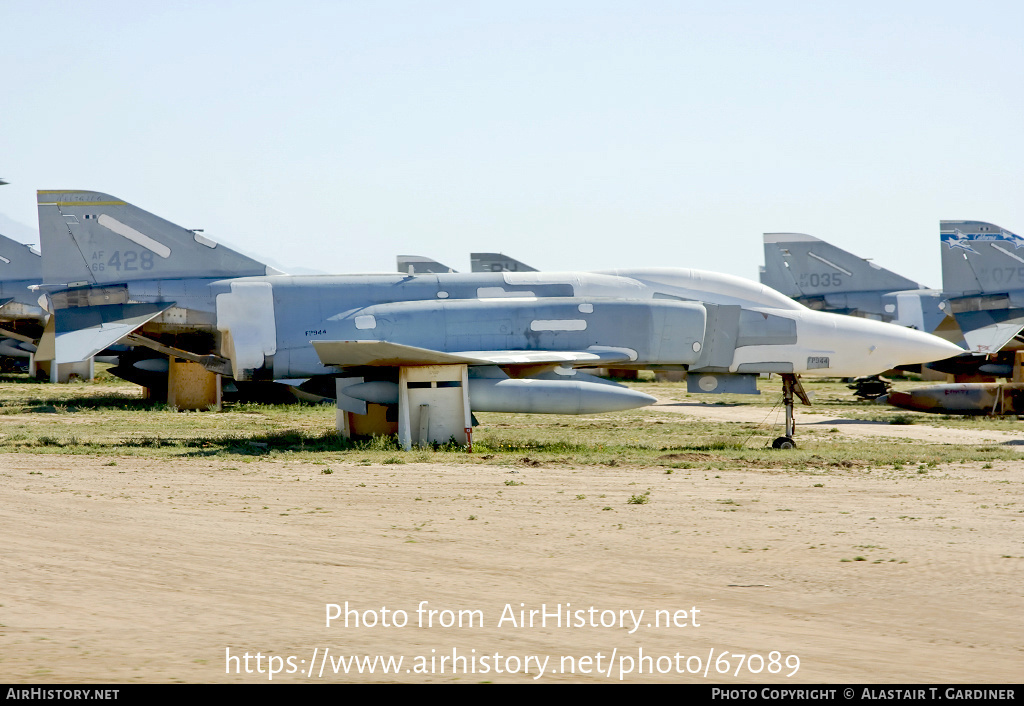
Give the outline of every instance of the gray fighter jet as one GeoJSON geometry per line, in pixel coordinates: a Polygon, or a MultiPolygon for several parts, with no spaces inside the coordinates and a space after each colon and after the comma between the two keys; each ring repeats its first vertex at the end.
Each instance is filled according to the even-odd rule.
{"type": "Polygon", "coordinates": [[[811,310],[769,288],[737,277],[689,269],[657,268],[592,272],[527,272],[298,276],[277,275],[256,261],[111,196],[90,191],[40,191],[38,200],[43,256],[43,281],[56,321],[39,348],[58,361],[83,359],[117,340],[153,347],[241,381],[285,379],[333,383],[341,410],[369,417],[371,404],[390,409],[402,444],[469,440],[471,411],[592,413],[647,405],[653,397],[587,376],[579,368],[604,367],[687,370],[690,389],[699,392],[752,392],[759,373],[780,373],[788,390],[786,447],[792,445],[792,396],[801,394],[796,375],[856,376],[952,356],[961,349],[930,334],[879,322],[811,310]]]}

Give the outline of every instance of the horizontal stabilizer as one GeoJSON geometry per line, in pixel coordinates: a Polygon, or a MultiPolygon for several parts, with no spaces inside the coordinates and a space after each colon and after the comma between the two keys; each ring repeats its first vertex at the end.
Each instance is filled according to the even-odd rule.
{"type": "Polygon", "coordinates": [[[150,303],[118,304],[58,309],[45,329],[36,358],[40,360],[53,360],[58,364],[86,360],[172,307],[172,303],[150,303]]]}
{"type": "Polygon", "coordinates": [[[532,350],[445,352],[382,341],[312,341],[322,364],[337,366],[406,366],[460,364],[513,366],[554,364],[569,365],[598,365],[629,361],[631,356],[629,351],[616,349],[596,349],[581,351],[552,351],[532,350]]]}
{"type": "MultiPolygon", "coordinates": [[[[977,354],[987,354],[994,353],[1000,350],[1024,329],[1024,318],[1015,318],[968,331],[964,334],[964,338],[970,351],[977,354]]],[[[958,321],[966,315],[957,315],[958,321]]]]}

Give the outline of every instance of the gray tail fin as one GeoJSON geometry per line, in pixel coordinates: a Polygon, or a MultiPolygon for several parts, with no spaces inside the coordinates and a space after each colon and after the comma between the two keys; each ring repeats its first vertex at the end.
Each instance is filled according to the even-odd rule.
{"type": "Polygon", "coordinates": [[[536,269],[517,260],[501,253],[471,253],[471,272],[536,272],[536,269]]]}
{"type": "Polygon", "coordinates": [[[415,256],[407,256],[399,255],[397,258],[397,269],[399,273],[412,275],[417,274],[442,273],[451,273],[456,271],[451,268],[427,257],[415,256]]]}
{"type": "Polygon", "coordinates": [[[183,228],[110,195],[89,191],[56,190],[37,192],[41,247],[43,254],[42,272],[44,285],[99,285],[137,280],[255,276],[277,274],[275,270],[247,256],[216,243],[197,232],[183,228]]]}
{"type": "Polygon", "coordinates": [[[988,222],[942,220],[940,224],[940,235],[944,294],[948,297],[951,310],[971,351],[978,353],[994,353],[1009,343],[1024,327],[1024,254],[1024,238],[988,222]]]}
{"type": "Polygon", "coordinates": [[[923,288],[913,281],[810,235],[791,233],[765,233],[764,238],[765,266],[761,270],[761,282],[793,298],[818,296],[851,292],[888,292],[923,288]]]}
{"type": "Polygon", "coordinates": [[[0,281],[11,281],[34,280],[38,283],[41,278],[41,257],[33,248],[0,234],[0,281]]]}
{"type": "Polygon", "coordinates": [[[943,289],[949,294],[955,296],[1001,293],[1024,288],[1024,238],[993,224],[979,221],[962,221],[944,220],[939,222],[942,257],[943,289]]]}

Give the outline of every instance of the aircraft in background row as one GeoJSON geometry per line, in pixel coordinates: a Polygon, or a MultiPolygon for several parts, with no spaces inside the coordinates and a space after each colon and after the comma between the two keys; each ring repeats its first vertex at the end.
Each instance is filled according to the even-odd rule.
{"type": "Polygon", "coordinates": [[[29,246],[0,235],[0,358],[5,369],[27,366],[48,317],[46,310],[39,305],[39,294],[29,288],[41,283],[41,258],[39,253],[29,246]]]}
{"type": "Polygon", "coordinates": [[[755,392],[758,373],[781,373],[788,396],[786,434],[776,445],[792,446],[792,396],[802,394],[796,375],[855,376],[948,357],[961,349],[935,336],[884,323],[811,310],[767,287],[729,275],[686,269],[658,268],[585,272],[508,272],[463,274],[292,276],[277,274],[258,262],[109,195],[87,191],[39,191],[38,205],[43,257],[43,284],[55,324],[43,335],[38,355],[58,362],[83,360],[119,340],[192,361],[237,380],[305,380],[305,386],[334,387],[339,407],[362,418],[371,415],[367,404],[383,404],[396,422],[401,444],[469,440],[470,411],[589,413],[645,406],[655,398],[582,373],[586,367],[687,370],[690,389],[696,392],[755,392]]]}
{"type": "Polygon", "coordinates": [[[960,356],[927,364],[929,368],[956,375],[1009,376],[1012,369],[1012,347],[1005,348],[1024,325],[1024,309],[1007,308],[1005,289],[999,294],[993,288],[992,276],[1002,276],[1009,268],[1000,269],[993,261],[1005,255],[999,250],[971,249],[970,263],[965,248],[974,236],[984,237],[1001,232],[1004,245],[1012,235],[996,226],[978,221],[941,221],[943,284],[942,290],[930,289],[815,237],[803,234],[775,233],[764,235],[765,264],[761,269],[761,281],[793,297],[811,308],[887,321],[933,333],[962,346],[966,350],[960,356]],[[984,286],[974,274],[975,270],[983,274],[984,286]],[[982,292],[987,284],[990,293],[982,292]],[[957,230],[956,224],[968,230],[957,230]]]}
{"type": "Polygon", "coordinates": [[[980,221],[961,221],[945,220],[940,222],[940,237],[942,245],[942,268],[944,296],[949,300],[950,312],[962,329],[970,351],[977,354],[988,355],[1020,346],[1024,342],[1018,337],[1024,325],[1024,238],[996,225],[980,221]]]}
{"type": "MultiPolygon", "coordinates": [[[[471,253],[471,272],[536,272],[536,269],[501,253],[471,253]]],[[[405,256],[399,255],[397,259],[397,271],[406,274],[453,273],[457,271],[430,258],[418,256],[405,256]]]]}
{"type": "Polygon", "coordinates": [[[917,411],[969,415],[1024,415],[1024,387],[1018,353],[1024,344],[1021,334],[1024,323],[1024,238],[994,224],[980,221],[940,221],[940,232],[944,294],[948,300],[950,312],[962,330],[970,350],[984,363],[977,369],[994,376],[1013,378],[1013,382],[981,382],[926,386],[903,392],[891,392],[880,400],[894,406],[917,411]]]}
{"type": "MultiPolygon", "coordinates": [[[[961,343],[968,351],[952,359],[930,363],[927,367],[956,375],[1014,377],[1014,356],[1024,343],[1020,334],[1024,326],[1024,238],[987,221],[940,221],[943,290],[915,289],[920,285],[811,236],[799,234],[764,234],[765,261],[760,280],[814,308],[880,319],[928,330],[961,343]]],[[[905,392],[891,392],[878,400],[910,410],[955,414],[1018,414],[1024,407],[1020,383],[977,382],[926,386],[905,392]]]]}

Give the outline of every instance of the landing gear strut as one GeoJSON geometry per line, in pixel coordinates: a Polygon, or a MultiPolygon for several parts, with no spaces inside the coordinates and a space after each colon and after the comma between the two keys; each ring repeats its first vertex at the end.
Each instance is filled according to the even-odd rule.
{"type": "Polygon", "coordinates": [[[783,402],[785,410],[785,436],[776,438],[772,443],[772,447],[776,449],[793,449],[797,447],[793,437],[795,433],[794,410],[794,394],[805,404],[810,405],[810,401],[796,375],[792,374],[781,374],[783,385],[783,402]]]}

